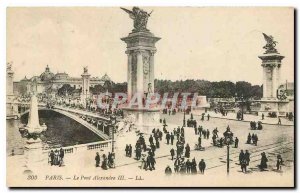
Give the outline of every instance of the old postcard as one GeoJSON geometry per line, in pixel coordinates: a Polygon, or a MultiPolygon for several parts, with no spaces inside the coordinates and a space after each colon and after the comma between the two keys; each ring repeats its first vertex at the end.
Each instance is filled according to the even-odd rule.
{"type": "Polygon", "coordinates": [[[294,187],[295,172],[294,75],[294,9],[286,7],[225,8],[193,7],[8,7],[7,12],[6,126],[7,186],[12,187],[294,187]]]}

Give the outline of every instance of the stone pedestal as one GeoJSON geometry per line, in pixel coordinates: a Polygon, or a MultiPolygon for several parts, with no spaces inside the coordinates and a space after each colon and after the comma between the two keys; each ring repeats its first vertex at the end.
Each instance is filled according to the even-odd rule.
{"type": "Polygon", "coordinates": [[[24,150],[25,164],[25,172],[33,172],[33,168],[36,168],[38,162],[40,162],[44,159],[42,149],[42,142],[39,138],[35,140],[31,138],[27,140],[26,143],[24,150]]]}
{"type": "Polygon", "coordinates": [[[261,105],[261,108],[259,114],[261,115],[263,112],[266,116],[269,112],[276,112],[277,115],[281,115],[286,113],[287,112],[286,105],[289,101],[282,101],[277,98],[277,93],[280,82],[280,72],[281,62],[284,57],[285,56],[280,55],[276,50],[276,52],[270,53],[266,53],[258,57],[262,60],[262,62],[261,66],[263,67],[263,97],[260,101],[261,105]]]}
{"type": "MultiPolygon", "coordinates": [[[[155,44],[160,38],[155,36],[147,30],[141,31],[134,31],[127,36],[120,39],[127,44],[127,48],[126,53],[128,57],[128,67],[127,78],[128,86],[127,90],[128,104],[132,97],[139,95],[144,99],[146,99],[148,94],[154,93],[154,55],[156,52],[155,44]]],[[[159,122],[159,109],[149,108],[145,108],[134,107],[130,108],[124,108],[124,116],[135,116],[135,126],[143,132],[148,132],[150,128],[157,127],[159,122]]]]}
{"type": "Polygon", "coordinates": [[[159,123],[160,115],[160,110],[158,109],[149,109],[129,108],[123,108],[124,116],[124,117],[133,116],[134,116],[134,127],[144,133],[151,133],[153,128],[157,128],[161,127],[161,124],[159,123]]]}

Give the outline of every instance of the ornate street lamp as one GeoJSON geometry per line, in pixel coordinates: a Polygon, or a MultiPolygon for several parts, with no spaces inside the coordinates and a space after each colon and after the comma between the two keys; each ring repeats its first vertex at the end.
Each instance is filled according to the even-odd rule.
{"type": "Polygon", "coordinates": [[[242,93],[241,101],[242,103],[241,102],[242,107],[241,105],[242,108],[242,111],[241,120],[244,120],[244,98],[242,93]]]}
{"type": "Polygon", "coordinates": [[[112,150],[111,150],[113,154],[114,157],[114,137],[115,131],[116,117],[112,115],[111,117],[110,115],[109,126],[111,135],[112,145],[112,150]]]}
{"type": "Polygon", "coordinates": [[[229,147],[230,143],[230,138],[228,137],[226,138],[227,142],[226,140],[227,146],[227,174],[229,174],[230,162],[229,154],[230,150],[230,145],[229,147]]]}
{"type": "Polygon", "coordinates": [[[185,109],[184,111],[184,115],[183,122],[183,127],[187,126],[186,125],[185,113],[185,109]]]}

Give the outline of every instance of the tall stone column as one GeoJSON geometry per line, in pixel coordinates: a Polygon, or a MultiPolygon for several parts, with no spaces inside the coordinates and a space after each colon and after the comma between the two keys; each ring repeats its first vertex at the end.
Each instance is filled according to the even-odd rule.
{"type": "Polygon", "coordinates": [[[6,82],[6,95],[10,96],[13,95],[13,80],[14,72],[12,70],[12,64],[8,63],[7,66],[6,82]]]}
{"type": "Polygon", "coordinates": [[[82,76],[82,88],[81,99],[84,104],[85,104],[86,100],[87,99],[89,94],[90,80],[90,76],[91,76],[88,72],[88,68],[86,67],[84,67],[84,73],[80,76],[82,76]]]}
{"type": "Polygon", "coordinates": [[[267,81],[267,70],[264,66],[263,69],[263,98],[266,98],[267,96],[267,85],[266,87],[267,81]]]}
{"type": "Polygon", "coordinates": [[[156,51],[151,51],[150,54],[150,66],[149,77],[149,81],[151,84],[152,88],[152,92],[154,92],[155,85],[154,84],[155,77],[154,74],[154,53],[155,55],[156,51]]]}
{"type": "Polygon", "coordinates": [[[137,83],[136,91],[137,92],[132,94],[136,94],[136,93],[140,95],[141,96],[143,96],[144,92],[144,85],[143,68],[143,55],[142,57],[143,52],[140,50],[138,50],[135,52],[137,56],[137,80],[136,85],[137,83]]]}
{"type": "Polygon", "coordinates": [[[131,74],[132,70],[132,54],[131,56],[130,51],[126,51],[125,53],[126,53],[128,58],[127,73],[127,101],[130,101],[131,100],[132,92],[132,72],[131,74]]]}
{"type": "Polygon", "coordinates": [[[277,90],[279,85],[277,83],[277,69],[275,66],[272,70],[272,97],[275,98],[276,98],[277,94],[277,90]]]}

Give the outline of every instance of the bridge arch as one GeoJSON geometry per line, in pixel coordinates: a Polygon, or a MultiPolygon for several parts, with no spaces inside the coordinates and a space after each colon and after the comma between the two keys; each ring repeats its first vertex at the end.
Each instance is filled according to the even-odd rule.
{"type": "MultiPolygon", "coordinates": [[[[88,129],[97,135],[104,140],[108,140],[111,138],[107,134],[100,130],[95,126],[82,119],[79,115],[80,115],[80,113],[76,114],[77,113],[73,113],[57,108],[53,108],[39,107],[38,109],[39,111],[44,110],[48,110],[56,112],[65,116],[72,119],[73,120],[82,125],[86,128],[88,129]]],[[[27,110],[20,114],[20,118],[29,113],[29,110],[27,110]]],[[[103,120],[104,123],[107,120],[103,120]]]]}

